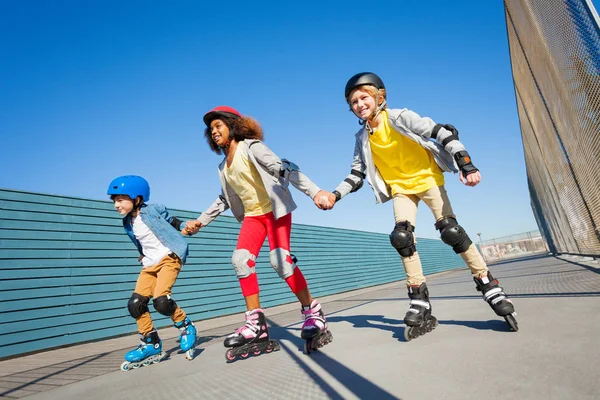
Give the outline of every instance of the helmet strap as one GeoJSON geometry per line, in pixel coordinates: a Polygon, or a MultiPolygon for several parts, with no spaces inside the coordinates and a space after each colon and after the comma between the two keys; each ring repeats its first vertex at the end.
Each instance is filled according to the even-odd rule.
{"type": "Polygon", "coordinates": [[[228,139],[225,144],[224,146],[220,146],[221,149],[226,149],[230,147],[231,141],[232,140],[234,136],[232,132],[231,131],[231,127],[230,129],[228,139]]]}

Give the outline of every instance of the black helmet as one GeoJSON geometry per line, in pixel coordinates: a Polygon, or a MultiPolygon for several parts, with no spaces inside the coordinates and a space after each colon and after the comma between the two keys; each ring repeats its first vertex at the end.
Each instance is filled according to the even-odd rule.
{"type": "Polygon", "coordinates": [[[378,89],[385,89],[383,81],[376,74],[369,72],[363,72],[355,75],[349,79],[346,85],[345,90],[345,97],[347,101],[350,93],[356,88],[363,85],[369,85],[373,86],[378,89]]]}

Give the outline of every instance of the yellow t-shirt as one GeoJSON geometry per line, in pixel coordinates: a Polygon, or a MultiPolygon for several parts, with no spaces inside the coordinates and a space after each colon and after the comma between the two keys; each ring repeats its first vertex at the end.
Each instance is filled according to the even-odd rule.
{"type": "Polygon", "coordinates": [[[370,145],[374,163],[386,183],[391,189],[392,194],[414,194],[424,192],[435,186],[440,186],[444,184],[444,176],[434,159],[432,154],[415,141],[394,130],[389,124],[387,111],[382,111],[383,122],[373,133],[369,135],[370,145]]]}
{"type": "Polygon", "coordinates": [[[240,198],[244,206],[245,212],[244,216],[254,216],[266,214],[272,211],[272,208],[270,200],[260,176],[256,168],[242,151],[238,149],[234,155],[231,166],[225,165],[224,172],[225,178],[240,198]]]}

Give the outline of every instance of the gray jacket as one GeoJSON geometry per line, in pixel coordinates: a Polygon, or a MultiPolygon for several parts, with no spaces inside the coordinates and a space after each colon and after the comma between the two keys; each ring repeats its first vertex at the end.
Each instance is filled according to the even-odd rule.
{"type": "MultiPolygon", "coordinates": [[[[297,207],[288,188],[289,182],[300,191],[313,198],[321,189],[299,170],[298,166],[284,159],[277,157],[262,141],[248,139],[238,143],[237,150],[243,152],[257,169],[270,200],[275,219],[285,216],[297,207]]],[[[236,219],[241,223],[244,218],[244,207],[240,198],[226,180],[223,172],[226,165],[226,156],[218,168],[222,189],[222,193],[206,211],[201,214],[198,219],[204,227],[211,222],[221,213],[230,208],[236,219]]]]}
{"type": "MultiPolygon", "coordinates": [[[[438,132],[435,141],[430,137],[436,124],[431,118],[419,116],[416,112],[405,109],[387,109],[389,125],[397,132],[417,142],[432,154],[437,164],[443,172],[459,172],[453,156],[460,151],[465,151],[464,145],[458,140],[451,140],[443,147],[441,143],[452,135],[452,132],[442,127],[438,132]]],[[[339,184],[335,190],[340,193],[341,197],[360,189],[365,178],[373,189],[377,203],[383,203],[391,199],[390,191],[374,164],[370,147],[369,134],[367,128],[362,128],[355,136],[356,141],[351,169],[351,174],[347,176],[345,180],[339,184]]]]}

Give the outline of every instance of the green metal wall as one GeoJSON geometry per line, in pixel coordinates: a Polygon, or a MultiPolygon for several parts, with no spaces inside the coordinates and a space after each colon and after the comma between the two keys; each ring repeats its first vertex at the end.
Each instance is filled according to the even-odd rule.
{"type": "MultiPolygon", "coordinates": [[[[0,358],[48,348],[135,332],[137,327],[129,315],[126,306],[141,267],[137,262],[137,251],[124,232],[120,217],[109,202],[0,189],[0,358]]],[[[292,249],[315,297],[337,293],[405,279],[398,254],[389,244],[388,235],[341,229],[294,224],[292,231],[292,249]]],[[[194,321],[242,312],[246,309],[230,259],[236,243],[239,225],[233,218],[222,216],[189,240],[191,254],[174,287],[173,296],[194,321]]],[[[258,259],[257,270],[261,287],[261,302],[265,308],[297,300],[269,265],[268,247],[264,247],[258,259]]],[[[463,267],[463,260],[439,240],[419,239],[417,246],[426,274],[463,267]]],[[[169,210],[181,219],[195,219],[200,212],[169,210]]],[[[153,311],[157,327],[171,325],[170,320],[153,311]]]]}

